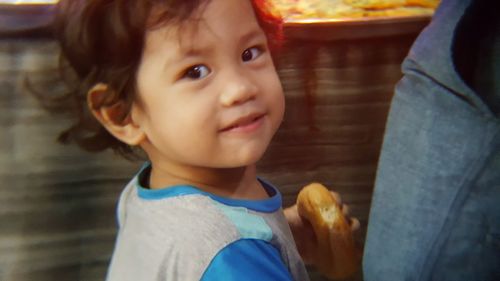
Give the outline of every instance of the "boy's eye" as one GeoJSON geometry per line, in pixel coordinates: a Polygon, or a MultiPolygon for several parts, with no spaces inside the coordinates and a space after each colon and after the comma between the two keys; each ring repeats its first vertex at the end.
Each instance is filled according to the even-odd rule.
{"type": "Polygon", "coordinates": [[[206,77],[209,73],[210,75],[210,70],[207,66],[203,65],[196,65],[187,69],[182,76],[182,78],[195,79],[200,79],[206,77]]]}
{"type": "Polygon", "coordinates": [[[253,47],[246,49],[241,56],[243,61],[245,62],[250,61],[255,59],[262,54],[262,49],[258,47],[253,47]]]}

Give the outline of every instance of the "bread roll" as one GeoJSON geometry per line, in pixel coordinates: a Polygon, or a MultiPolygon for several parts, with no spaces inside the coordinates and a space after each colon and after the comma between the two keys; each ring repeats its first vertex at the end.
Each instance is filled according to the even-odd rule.
{"type": "Polygon", "coordinates": [[[318,251],[314,253],[312,261],[319,271],[327,277],[331,279],[343,279],[352,275],[358,270],[360,263],[360,254],[356,248],[352,233],[350,224],[345,217],[339,205],[329,190],[324,186],[318,183],[313,183],[304,187],[299,193],[297,200],[297,206],[299,215],[307,219],[311,224],[314,230],[318,244],[318,251]]]}
{"type": "Polygon", "coordinates": [[[406,4],[406,0],[344,0],[344,4],[345,3],[353,7],[365,9],[385,9],[399,7],[403,6],[406,4]]]}
{"type": "Polygon", "coordinates": [[[391,9],[406,6],[415,6],[431,8],[435,9],[439,5],[440,0],[344,0],[344,4],[345,3],[353,7],[358,8],[373,10],[386,9],[391,9]]]}

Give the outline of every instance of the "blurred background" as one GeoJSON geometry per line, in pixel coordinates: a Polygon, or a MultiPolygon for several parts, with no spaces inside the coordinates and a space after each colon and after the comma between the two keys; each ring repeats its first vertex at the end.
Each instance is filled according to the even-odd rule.
{"type": "MultiPolygon", "coordinates": [[[[50,91],[56,87],[59,50],[49,31],[54,1],[0,1],[0,183],[0,281],[47,280],[104,280],[116,233],[115,207],[120,191],[142,163],[126,161],[110,152],[94,155],[81,151],[75,146],[63,146],[56,142],[57,134],[71,123],[65,116],[48,114],[40,105],[26,85],[34,85],[37,90],[50,91]]],[[[277,68],[286,94],[286,111],[285,120],[258,168],[262,177],[274,183],[283,192],[284,206],[293,204],[299,189],[311,181],[319,181],[341,194],[343,201],[350,206],[352,216],[357,217],[362,224],[357,239],[362,248],[364,240],[377,162],[387,114],[394,87],[401,76],[400,65],[411,44],[430,18],[430,14],[408,15],[381,14],[377,17],[358,13],[336,18],[335,11],[325,13],[320,1],[281,1],[276,11],[291,14],[284,26],[285,40],[280,51],[276,53],[277,68]],[[300,2],[306,2],[311,5],[299,6],[300,2]]],[[[311,268],[310,272],[313,281],[325,280],[311,268]]],[[[352,280],[362,280],[360,272],[352,280]]]]}

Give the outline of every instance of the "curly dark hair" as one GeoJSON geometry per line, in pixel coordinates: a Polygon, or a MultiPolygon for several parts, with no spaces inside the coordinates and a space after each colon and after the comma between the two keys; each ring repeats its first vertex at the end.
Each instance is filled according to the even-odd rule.
{"type": "MultiPolygon", "coordinates": [[[[37,96],[45,106],[54,112],[71,113],[76,122],[60,134],[58,140],[63,143],[75,143],[86,151],[97,152],[110,148],[128,159],[134,159],[138,155],[136,150],[112,136],[90,113],[87,103],[87,93],[95,84],[104,83],[109,86],[106,98],[99,104],[93,104],[94,108],[112,106],[120,101],[125,103],[125,111],[120,121],[124,121],[136,97],[136,82],[135,78],[140,62],[147,30],[169,24],[181,25],[202,5],[212,0],[61,0],[56,7],[56,14],[53,25],[54,35],[61,47],[60,67],[60,76],[68,87],[68,91],[55,98],[51,95],[37,96]],[[150,16],[154,8],[154,16],[150,16]]],[[[252,3],[259,22],[267,34],[272,49],[280,43],[281,20],[272,17],[262,9],[266,0],[253,0],[252,3]]]]}

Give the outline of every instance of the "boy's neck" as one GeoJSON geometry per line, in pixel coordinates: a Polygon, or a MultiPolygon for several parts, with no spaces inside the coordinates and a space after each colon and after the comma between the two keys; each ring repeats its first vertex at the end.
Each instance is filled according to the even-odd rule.
{"type": "Polygon", "coordinates": [[[164,167],[152,165],[149,183],[150,189],[159,189],[177,185],[192,185],[204,191],[215,195],[229,198],[253,200],[264,199],[269,197],[265,190],[257,179],[255,165],[251,165],[243,167],[233,168],[217,169],[213,168],[209,169],[205,168],[192,167],[179,169],[175,167],[164,167]]]}

